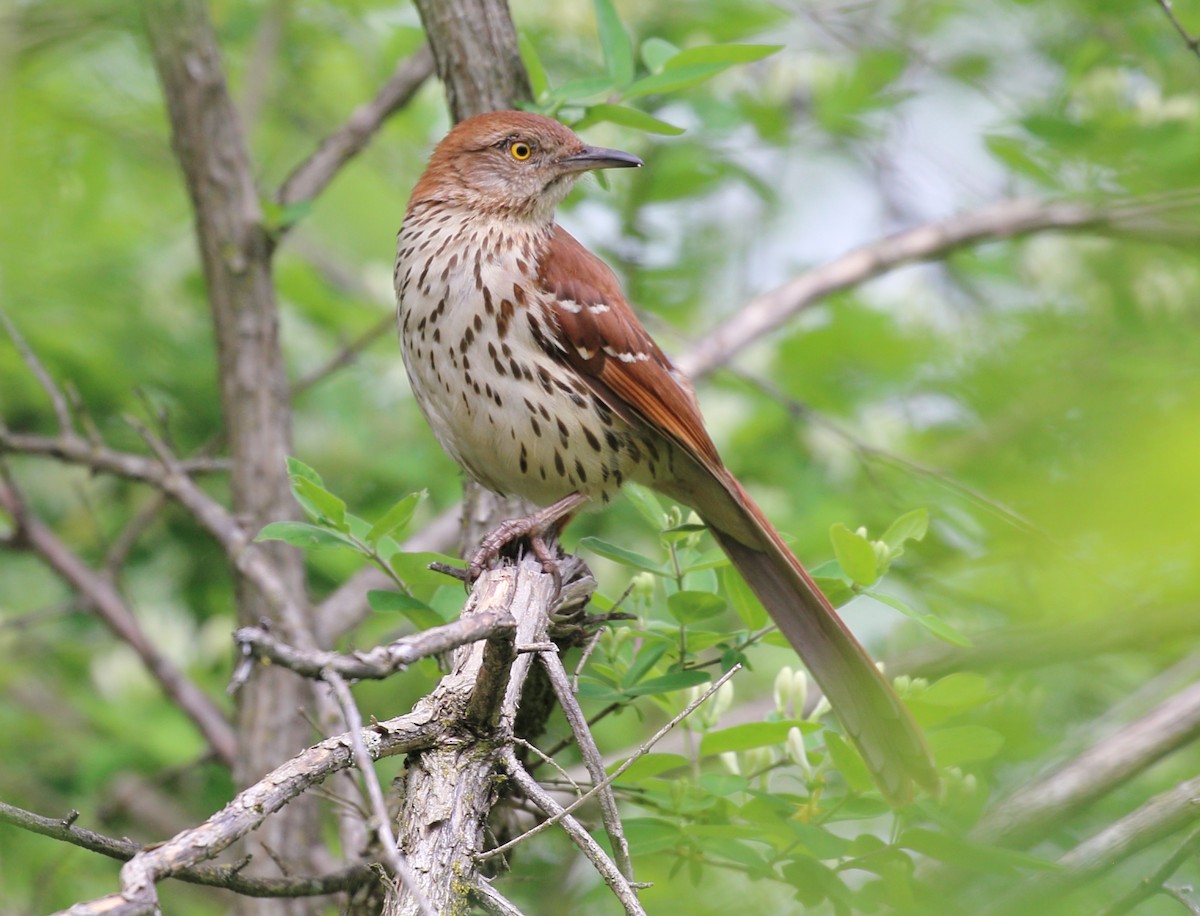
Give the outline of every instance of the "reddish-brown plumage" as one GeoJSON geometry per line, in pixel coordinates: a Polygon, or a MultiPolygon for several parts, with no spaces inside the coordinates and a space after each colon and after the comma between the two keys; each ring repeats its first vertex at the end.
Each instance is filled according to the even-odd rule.
{"type": "Polygon", "coordinates": [[[405,362],[417,400],[443,446],[478,481],[499,493],[521,495],[548,509],[506,526],[484,545],[490,553],[506,538],[556,530],[585,499],[607,500],[627,479],[642,482],[695,508],[819,682],[885,794],[896,803],[911,798],[914,783],[935,790],[938,781],[922,736],[899,700],[765,516],[725,467],[708,435],[692,388],[642,328],[611,270],[554,222],[554,210],[583,170],[641,164],[628,154],[589,147],[563,125],[538,115],[499,111],[467,120],[455,127],[439,145],[412,194],[399,239],[395,280],[405,362]]]}

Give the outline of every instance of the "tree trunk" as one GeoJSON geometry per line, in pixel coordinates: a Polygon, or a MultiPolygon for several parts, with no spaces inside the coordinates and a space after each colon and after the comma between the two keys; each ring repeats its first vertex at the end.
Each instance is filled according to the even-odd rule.
{"type": "MultiPolygon", "coordinates": [[[[289,490],[285,462],[291,442],[291,408],[278,333],[278,314],[271,270],[272,243],[264,220],[239,117],[226,86],[215,36],[203,0],[152,0],[143,6],[150,41],[167,105],[173,145],[190,194],[215,331],[221,400],[231,461],[232,510],[250,533],[271,521],[295,517],[297,509],[289,490]]],[[[313,703],[310,685],[290,673],[260,665],[251,681],[240,691],[236,722],[239,744],[234,776],[239,786],[246,786],[312,742],[312,734],[297,710],[313,703]]],[[[277,875],[276,856],[297,873],[315,871],[312,853],[318,837],[316,800],[300,799],[265,824],[248,845],[255,858],[250,870],[277,875]]],[[[280,621],[278,610],[250,582],[237,578],[238,622],[250,626],[267,617],[296,645],[311,645],[312,638],[305,613],[280,621]]],[[[277,544],[247,546],[246,550],[266,550],[293,607],[306,609],[303,562],[298,550],[277,544]]],[[[241,912],[258,914],[311,913],[313,905],[305,901],[245,901],[241,912]]]]}

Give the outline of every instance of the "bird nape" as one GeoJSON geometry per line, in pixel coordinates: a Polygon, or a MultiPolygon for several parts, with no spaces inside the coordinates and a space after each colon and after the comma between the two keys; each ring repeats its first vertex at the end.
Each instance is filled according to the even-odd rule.
{"type": "Polygon", "coordinates": [[[625,481],[638,481],[694,508],[817,680],[883,793],[895,805],[911,800],[916,785],[935,792],[939,781],[922,734],[897,696],[769,521],[724,465],[707,433],[693,389],[641,326],[611,269],[554,222],[554,210],[581,174],[592,169],[638,167],[642,161],[625,152],[588,146],[561,123],[532,113],[505,111],[475,116],[456,125],[435,149],[411,196],[399,236],[395,278],[403,356],[414,396],[442,447],[477,481],[498,494],[521,496],[544,508],[530,517],[507,522],[482,544],[470,567],[477,575],[509,540],[526,536],[544,562],[552,560],[544,539],[557,533],[586,501],[609,501],[625,481]]]}

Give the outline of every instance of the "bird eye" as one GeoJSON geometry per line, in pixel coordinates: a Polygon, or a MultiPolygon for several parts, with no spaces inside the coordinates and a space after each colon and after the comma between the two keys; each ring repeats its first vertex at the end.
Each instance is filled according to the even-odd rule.
{"type": "Polygon", "coordinates": [[[523,161],[528,159],[532,154],[532,148],[531,144],[521,141],[514,141],[509,144],[509,151],[511,156],[518,161],[523,161]]]}

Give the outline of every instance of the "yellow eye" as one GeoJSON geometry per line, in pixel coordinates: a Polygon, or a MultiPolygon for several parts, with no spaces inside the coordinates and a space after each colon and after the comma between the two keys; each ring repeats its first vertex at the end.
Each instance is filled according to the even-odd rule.
{"type": "Polygon", "coordinates": [[[519,161],[527,160],[531,155],[533,150],[531,145],[523,141],[512,141],[509,146],[510,155],[515,159],[519,161]]]}

